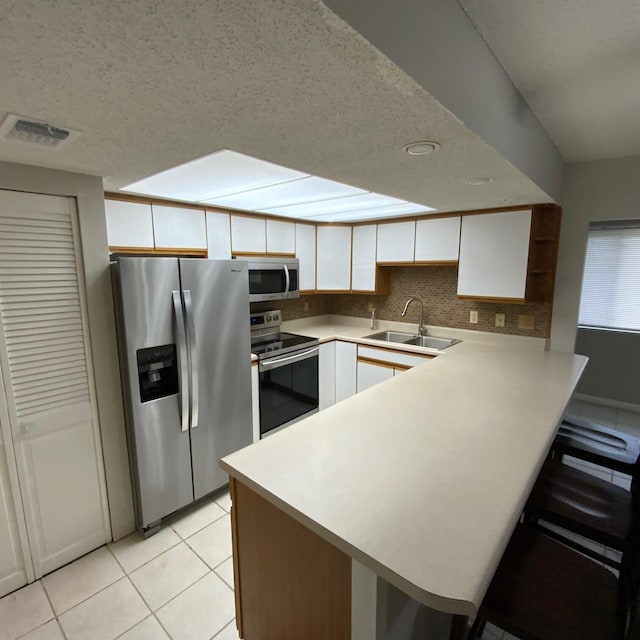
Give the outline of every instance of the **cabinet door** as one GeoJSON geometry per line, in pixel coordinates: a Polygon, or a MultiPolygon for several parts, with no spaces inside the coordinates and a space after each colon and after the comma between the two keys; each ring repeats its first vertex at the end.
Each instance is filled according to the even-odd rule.
{"type": "Polygon", "coordinates": [[[358,360],[357,365],[357,391],[358,393],[393,377],[394,373],[393,367],[380,365],[375,364],[358,360]]]}
{"type": "Polygon", "coordinates": [[[377,263],[402,262],[413,262],[414,258],[415,230],[415,221],[403,222],[383,224],[378,225],[377,238],[377,263]]]}
{"type": "Polygon", "coordinates": [[[457,292],[459,296],[515,299],[522,300],[525,296],[531,220],[531,210],[515,211],[463,216],[461,231],[460,256],[457,292]]]}
{"type": "Polygon", "coordinates": [[[231,243],[230,218],[229,214],[220,212],[206,211],[206,218],[208,259],[231,259],[231,243]]]}
{"type": "Polygon", "coordinates": [[[317,228],[317,289],[327,291],[348,291],[350,287],[351,247],[351,226],[323,226],[317,228]]]}
{"type": "Polygon", "coordinates": [[[109,200],[105,200],[105,209],[108,243],[110,247],[123,247],[154,248],[154,236],[151,204],[146,204],[109,200]]]}
{"type": "Polygon", "coordinates": [[[251,370],[252,400],[252,425],[253,441],[254,443],[260,440],[260,433],[259,424],[260,420],[259,407],[259,378],[258,367],[257,363],[252,363],[251,370]]]}
{"type": "Polygon", "coordinates": [[[335,362],[335,401],[339,402],[355,394],[357,389],[357,345],[352,343],[336,341],[335,362]]]}
{"type": "Polygon", "coordinates": [[[442,262],[457,261],[459,256],[459,249],[461,216],[420,220],[416,224],[415,261],[434,262],[442,262]]]}
{"type": "Polygon", "coordinates": [[[268,219],[266,221],[266,245],[267,253],[284,254],[295,254],[295,224],[291,222],[287,222],[268,219]]]}
{"type": "Polygon", "coordinates": [[[155,240],[155,247],[160,248],[176,248],[207,249],[207,236],[204,210],[198,210],[192,209],[152,205],[155,240]]]}
{"type": "Polygon", "coordinates": [[[299,260],[300,270],[300,280],[299,285],[301,291],[312,291],[316,289],[316,225],[302,224],[295,223],[295,232],[296,256],[299,260]]]}
{"type": "Polygon", "coordinates": [[[352,291],[363,291],[370,292],[375,291],[376,283],[376,245],[377,229],[376,225],[365,225],[363,226],[354,226],[353,231],[352,281],[351,285],[352,291]]]}
{"type": "Polygon", "coordinates": [[[231,215],[231,233],[232,251],[237,253],[262,254],[266,254],[266,227],[264,218],[258,218],[235,215],[231,215]]]}
{"type": "Polygon", "coordinates": [[[331,341],[320,345],[319,358],[319,410],[322,410],[334,404],[336,400],[335,371],[335,341],[331,341]]]}

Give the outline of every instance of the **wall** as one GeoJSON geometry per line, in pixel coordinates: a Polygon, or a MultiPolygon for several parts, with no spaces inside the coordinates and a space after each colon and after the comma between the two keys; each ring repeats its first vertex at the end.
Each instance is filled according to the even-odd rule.
{"type": "Polygon", "coordinates": [[[75,197],[78,209],[84,271],[87,291],[88,319],[96,385],[97,401],[113,539],[121,537],[134,529],[134,521],[130,479],[121,395],[120,380],[115,337],[115,330],[108,255],[102,178],[4,162],[0,162],[0,188],[21,191],[75,197]]]}
{"type": "MultiPolygon", "coordinates": [[[[589,223],[595,221],[633,219],[640,219],[640,156],[568,165],[563,202],[563,215],[551,334],[551,350],[573,352],[576,345],[578,314],[589,223]]],[[[594,356],[588,365],[583,380],[578,387],[579,392],[632,403],[637,402],[637,395],[620,397],[620,391],[626,387],[627,381],[640,378],[640,366],[635,356],[640,335],[632,335],[623,347],[616,340],[615,366],[604,365],[599,355],[605,351],[610,338],[603,334],[581,341],[581,353],[594,356]],[[629,341],[636,345],[632,348],[629,341]],[[613,377],[607,375],[607,369],[613,377]]]]}
{"type": "Polygon", "coordinates": [[[581,393],[624,403],[629,403],[640,406],[640,364],[640,340],[638,335],[633,333],[604,331],[589,329],[578,329],[575,352],[589,357],[589,362],[577,389],[581,393]]]}
{"type": "Polygon", "coordinates": [[[425,324],[536,337],[548,337],[551,312],[551,304],[514,304],[484,303],[457,298],[457,267],[388,267],[391,271],[391,293],[387,296],[362,295],[358,294],[305,295],[295,300],[252,304],[251,312],[264,311],[275,308],[282,310],[284,320],[288,320],[332,313],[342,315],[369,318],[371,305],[376,309],[376,317],[383,320],[418,322],[419,312],[415,302],[410,308],[405,319],[401,318],[400,314],[408,298],[416,295],[425,302],[425,324]],[[531,331],[518,330],[517,325],[518,314],[535,315],[535,329],[531,331]],[[505,328],[496,328],[494,322],[496,313],[506,313],[505,328]],[[478,310],[478,324],[469,324],[469,310],[478,310]]]}

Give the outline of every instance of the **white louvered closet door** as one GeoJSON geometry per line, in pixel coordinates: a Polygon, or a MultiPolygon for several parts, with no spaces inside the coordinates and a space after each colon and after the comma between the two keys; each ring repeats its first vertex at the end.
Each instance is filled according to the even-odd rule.
{"type": "Polygon", "coordinates": [[[1,318],[0,355],[6,404],[35,577],[41,576],[103,544],[109,539],[104,476],[93,385],[75,204],[72,198],[0,191],[0,314],[1,318]]]}

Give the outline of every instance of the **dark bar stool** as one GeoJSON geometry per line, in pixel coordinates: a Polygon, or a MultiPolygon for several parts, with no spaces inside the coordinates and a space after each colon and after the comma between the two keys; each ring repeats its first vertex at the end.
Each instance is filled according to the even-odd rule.
{"type": "Polygon", "coordinates": [[[591,462],[612,470],[632,475],[634,465],[640,454],[640,439],[618,430],[608,428],[586,419],[565,414],[551,449],[553,457],[567,455],[591,462]]]}
{"type": "Polygon", "coordinates": [[[638,487],[637,479],[640,475],[640,458],[632,469],[632,490],[628,491],[602,479],[554,460],[547,460],[544,465],[531,493],[525,509],[525,522],[533,524],[555,539],[597,560],[615,568],[619,567],[620,563],[544,525],[549,523],[603,545],[623,552],[629,540],[633,513],[633,503],[638,487]]]}
{"type": "Polygon", "coordinates": [[[491,622],[523,640],[637,640],[640,636],[638,591],[640,583],[638,520],[637,507],[635,505],[631,537],[634,541],[625,549],[619,579],[608,569],[527,525],[517,526],[486,594],[476,619],[468,635],[468,639],[480,637],[485,622],[491,622]]]}

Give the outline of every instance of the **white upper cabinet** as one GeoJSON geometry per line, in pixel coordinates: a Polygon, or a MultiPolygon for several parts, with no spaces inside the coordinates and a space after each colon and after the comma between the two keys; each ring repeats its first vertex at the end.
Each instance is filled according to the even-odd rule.
{"type": "Polygon", "coordinates": [[[182,248],[207,249],[207,236],[204,210],[200,210],[168,206],[152,205],[155,244],[156,248],[182,248]]]}
{"type": "Polygon", "coordinates": [[[378,224],[377,239],[377,262],[381,263],[394,262],[413,262],[414,258],[415,230],[415,221],[403,222],[383,224],[378,224]]]}
{"type": "Polygon", "coordinates": [[[266,224],[264,218],[251,217],[238,215],[231,215],[231,233],[232,251],[239,253],[249,253],[266,254],[266,224]]]}
{"type": "Polygon", "coordinates": [[[108,243],[112,247],[129,247],[154,248],[154,235],[151,204],[147,204],[110,200],[105,200],[105,207],[108,243]]]}
{"type": "Polygon", "coordinates": [[[350,287],[351,247],[351,226],[322,226],[317,228],[317,289],[328,291],[348,291],[350,287]]]}
{"type": "Polygon", "coordinates": [[[531,221],[531,210],[525,210],[464,216],[462,220],[458,282],[458,296],[518,299],[524,299],[525,295],[531,221]]]}
{"type": "Polygon", "coordinates": [[[459,256],[459,248],[461,216],[420,220],[416,222],[415,262],[434,262],[457,261],[459,256]]]}
{"type": "Polygon", "coordinates": [[[226,213],[214,211],[206,211],[206,218],[208,259],[231,259],[230,215],[226,213]]]}
{"type": "Polygon", "coordinates": [[[284,254],[295,254],[296,247],[295,230],[295,223],[289,222],[267,219],[266,222],[266,247],[267,253],[284,254]]]}
{"type": "Polygon", "coordinates": [[[316,289],[316,225],[302,224],[295,223],[295,238],[296,256],[299,260],[300,269],[299,280],[299,286],[301,291],[312,291],[316,289]]]}
{"type": "Polygon", "coordinates": [[[353,291],[375,291],[376,281],[376,225],[365,225],[353,227],[353,234],[352,277],[352,282],[351,287],[353,291]]]}

